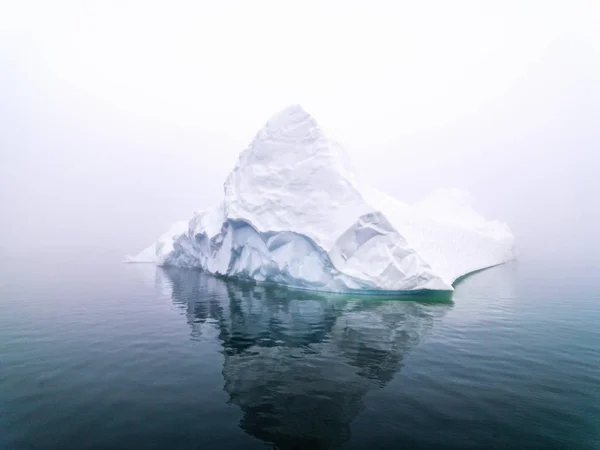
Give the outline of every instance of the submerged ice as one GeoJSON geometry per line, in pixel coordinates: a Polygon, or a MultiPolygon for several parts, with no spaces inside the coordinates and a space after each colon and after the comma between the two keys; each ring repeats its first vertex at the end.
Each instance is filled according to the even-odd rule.
{"type": "Polygon", "coordinates": [[[200,268],[212,274],[270,282],[301,288],[336,292],[368,291],[452,290],[452,283],[458,278],[471,272],[505,262],[513,257],[514,238],[506,224],[484,219],[471,208],[468,194],[454,189],[437,191],[420,203],[410,205],[361,183],[346,153],[339,144],[327,138],[314,119],[299,106],[292,106],[273,116],[239,157],[237,164],[224,183],[224,199],[218,206],[196,214],[187,222],[178,222],[155,243],[136,256],[126,258],[126,262],[154,262],[159,265],[200,268]]]}

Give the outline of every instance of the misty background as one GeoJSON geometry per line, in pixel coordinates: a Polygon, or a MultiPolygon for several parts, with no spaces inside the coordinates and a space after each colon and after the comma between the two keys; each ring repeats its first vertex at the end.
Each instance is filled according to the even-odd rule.
{"type": "Polygon", "coordinates": [[[0,9],[0,249],[7,263],[20,258],[118,258],[146,247],[174,221],[189,218],[193,212],[215,204],[222,197],[222,184],[238,156],[272,114],[296,102],[312,114],[329,135],[342,143],[366,180],[405,201],[417,201],[438,187],[457,187],[471,192],[475,209],[487,218],[505,220],[515,232],[520,257],[569,263],[597,264],[599,219],[600,64],[600,1],[396,2],[84,2],[1,2],[0,9]]]}

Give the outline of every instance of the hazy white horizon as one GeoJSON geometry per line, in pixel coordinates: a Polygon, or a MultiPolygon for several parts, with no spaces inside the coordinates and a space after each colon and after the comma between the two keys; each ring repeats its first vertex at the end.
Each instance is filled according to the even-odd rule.
{"type": "Polygon", "coordinates": [[[140,251],[172,223],[215,203],[222,196],[222,183],[237,157],[270,116],[290,104],[300,103],[333,137],[342,143],[363,175],[376,186],[406,201],[416,201],[438,187],[456,187],[470,191],[476,209],[487,217],[506,221],[513,228],[520,251],[538,258],[596,261],[600,205],[598,175],[600,96],[600,4],[594,1],[560,2],[370,2],[305,2],[295,5],[278,2],[39,2],[6,2],[0,8],[0,200],[2,207],[1,252],[10,257],[46,255],[59,247],[75,252],[105,252],[116,255],[140,251]]]}

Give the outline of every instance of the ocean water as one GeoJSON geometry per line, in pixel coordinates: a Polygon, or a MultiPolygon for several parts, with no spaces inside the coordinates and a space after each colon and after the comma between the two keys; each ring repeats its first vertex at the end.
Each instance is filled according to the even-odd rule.
{"type": "Polygon", "coordinates": [[[69,261],[7,266],[0,275],[0,449],[309,449],[488,448],[600,449],[600,284],[596,272],[584,266],[565,268],[520,260],[477,273],[461,281],[452,295],[426,295],[391,298],[316,294],[221,280],[194,271],[156,268],[149,265],[127,265],[101,258],[75,263],[69,261]]]}

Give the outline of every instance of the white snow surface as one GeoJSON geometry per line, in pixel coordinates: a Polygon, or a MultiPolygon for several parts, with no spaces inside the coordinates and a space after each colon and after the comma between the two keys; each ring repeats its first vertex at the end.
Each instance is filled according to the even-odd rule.
{"type": "Polygon", "coordinates": [[[314,119],[299,106],[291,106],[272,117],[239,157],[237,164],[224,183],[224,200],[217,207],[195,214],[189,222],[178,222],[154,244],[135,256],[126,258],[127,262],[154,262],[160,265],[200,268],[212,274],[281,284],[300,288],[337,292],[387,292],[425,290],[452,290],[452,283],[458,278],[471,272],[502,263],[514,257],[514,237],[506,224],[484,219],[471,208],[468,194],[455,189],[437,191],[420,203],[409,205],[360,182],[348,156],[339,144],[327,138],[314,119]]]}

